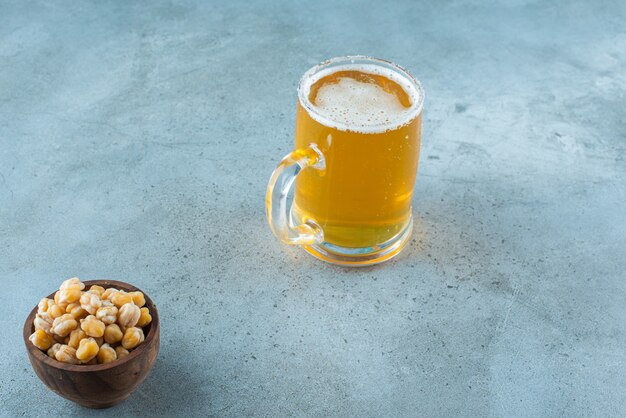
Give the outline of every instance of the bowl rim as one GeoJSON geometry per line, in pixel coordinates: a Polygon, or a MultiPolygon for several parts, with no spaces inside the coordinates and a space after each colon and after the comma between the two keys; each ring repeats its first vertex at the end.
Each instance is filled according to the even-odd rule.
{"type": "MultiPolygon", "coordinates": [[[[128,283],[114,280],[87,280],[82,282],[87,287],[94,285],[98,285],[104,287],[115,287],[127,291],[140,291],[143,293],[152,318],[149,331],[144,340],[137,348],[133,350],[126,356],[119,360],[104,364],[99,364],[91,365],[81,364],[77,365],[64,363],[50,357],[43,351],[33,345],[29,339],[34,327],[33,322],[38,310],[37,305],[32,309],[24,324],[23,334],[24,340],[28,353],[36,360],[47,365],[47,366],[66,371],[83,373],[90,372],[98,372],[112,369],[116,367],[121,366],[144,353],[158,333],[159,329],[159,317],[157,307],[149,296],[140,289],[135,286],[128,283]]],[[[45,297],[52,298],[54,297],[56,291],[45,297]]]]}

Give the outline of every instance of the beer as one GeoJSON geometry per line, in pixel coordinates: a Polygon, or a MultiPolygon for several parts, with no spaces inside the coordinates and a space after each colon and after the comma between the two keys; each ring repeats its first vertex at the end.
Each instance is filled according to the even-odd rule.
{"type": "Polygon", "coordinates": [[[295,149],[305,149],[313,143],[325,158],[324,170],[304,169],[296,177],[295,197],[292,215],[299,222],[313,221],[323,230],[325,244],[336,247],[373,250],[390,241],[409,228],[411,221],[411,203],[419,155],[421,131],[421,91],[409,76],[378,66],[365,64],[357,66],[349,64],[338,66],[304,77],[299,88],[299,101],[297,107],[295,137],[295,149]]]}
{"type": "Polygon", "coordinates": [[[389,260],[400,252],[410,237],[412,226],[411,203],[419,156],[423,91],[419,82],[400,67],[388,61],[362,56],[344,56],[325,61],[306,72],[299,82],[294,149],[282,159],[270,177],[265,198],[267,220],[272,233],[284,243],[301,246],[313,256],[331,263],[349,266],[365,266],[389,260]],[[291,203],[289,196],[295,185],[294,198],[291,203]]]}

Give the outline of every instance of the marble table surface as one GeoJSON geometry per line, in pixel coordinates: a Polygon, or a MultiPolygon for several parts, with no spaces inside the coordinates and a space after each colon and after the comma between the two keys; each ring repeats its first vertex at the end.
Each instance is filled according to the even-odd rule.
{"type": "Polygon", "coordinates": [[[373,417],[458,416],[626,416],[626,384],[626,2],[619,0],[591,3],[582,1],[438,2],[237,1],[65,2],[8,0],[0,4],[0,325],[0,416],[369,416],[373,417]],[[292,145],[297,82],[302,73],[321,60],[346,54],[364,54],[394,60],[419,77],[426,91],[422,150],[413,208],[417,224],[409,245],[399,257],[381,266],[359,269],[340,268],[317,261],[299,249],[283,246],[272,237],[264,217],[264,192],[271,170],[292,145]],[[97,414],[58,397],[42,385],[29,365],[21,335],[23,319],[41,297],[70,276],[124,280],[143,288],[156,301],[161,313],[162,343],[157,365],[139,390],[125,403],[97,414]]]}

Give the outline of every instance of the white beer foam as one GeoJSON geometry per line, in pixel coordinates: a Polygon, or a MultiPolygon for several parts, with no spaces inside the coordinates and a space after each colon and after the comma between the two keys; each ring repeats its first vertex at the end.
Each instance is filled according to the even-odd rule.
{"type": "Polygon", "coordinates": [[[316,67],[305,74],[300,82],[299,91],[300,101],[314,119],[327,126],[341,130],[365,133],[380,133],[395,129],[412,121],[421,112],[423,103],[423,95],[421,85],[400,68],[394,69],[372,64],[348,63],[320,70],[316,67]],[[347,77],[340,78],[338,83],[324,85],[317,92],[316,103],[310,103],[309,98],[311,86],[321,79],[331,74],[343,71],[358,71],[364,73],[383,76],[395,82],[402,87],[410,98],[411,104],[410,108],[405,108],[396,96],[386,91],[376,84],[363,82],[347,77]]]}
{"type": "Polygon", "coordinates": [[[386,92],[380,85],[359,81],[353,78],[340,77],[337,83],[325,84],[318,91],[313,105],[322,115],[336,122],[351,126],[362,127],[368,127],[386,124],[401,118],[408,110],[393,93],[386,92]]]}

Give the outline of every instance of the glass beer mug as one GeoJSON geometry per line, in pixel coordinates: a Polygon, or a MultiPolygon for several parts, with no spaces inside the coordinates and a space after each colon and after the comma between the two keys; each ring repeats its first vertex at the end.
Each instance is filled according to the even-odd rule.
{"type": "Polygon", "coordinates": [[[411,204],[419,157],[422,112],[424,93],[420,83],[405,70],[391,62],[362,56],[346,56],[323,62],[306,72],[299,83],[294,149],[279,164],[271,176],[266,193],[266,212],[271,231],[283,242],[300,246],[316,257],[331,263],[351,266],[370,265],[388,260],[400,252],[410,236],[412,228],[411,204]],[[293,204],[287,198],[295,180],[293,204]]]}

